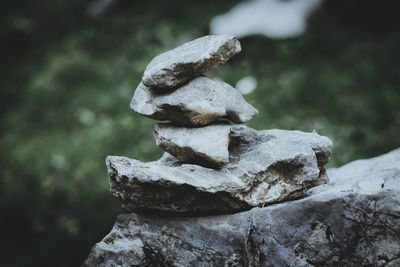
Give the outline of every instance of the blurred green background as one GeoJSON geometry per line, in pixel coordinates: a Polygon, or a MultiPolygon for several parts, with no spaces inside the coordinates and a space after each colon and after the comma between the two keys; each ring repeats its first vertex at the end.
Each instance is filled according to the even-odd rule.
{"type": "MultiPolygon", "coordinates": [[[[129,102],[147,64],[156,55],[185,42],[209,33],[209,22],[214,16],[228,11],[240,1],[218,1],[214,0],[192,1],[163,0],[151,1],[116,0],[101,16],[89,16],[87,11],[91,1],[73,0],[21,0],[4,2],[0,11],[0,102],[0,229],[2,266],[79,266],[85,259],[94,243],[100,241],[111,228],[116,215],[123,212],[118,202],[108,193],[108,180],[104,160],[107,154],[123,155],[144,161],[156,160],[162,153],[156,146],[152,132],[154,121],[141,117],[129,109],[129,102]]],[[[334,141],[334,155],[328,166],[335,167],[355,159],[375,156],[400,146],[400,23],[396,1],[328,0],[309,20],[307,31],[299,37],[276,41],[259,35],[241,39],[243,51],[225,65],[210,73],[233,85],[244,76],[253,75],[258,81],[257,89],[244,97],[261,112],[248,125],[257,129],[277,128],[310,131],[314,129],[334,141]]]]}

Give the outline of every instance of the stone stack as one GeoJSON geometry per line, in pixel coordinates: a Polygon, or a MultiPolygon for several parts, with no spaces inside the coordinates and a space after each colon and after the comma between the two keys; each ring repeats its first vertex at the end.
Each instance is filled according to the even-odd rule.
{"type": "MultiPolygon", "coordinates": [[[[123,207],[129,211],[141,213],[152,222],[155,214],[169,220],[176,216],[200,216],[233,213],[283,202],[303,197],[308,189],[326,183],[327,178],[324,166],[330,159],[332,148],[332,143],[329,138],[313,133],[283,130],[270,130],[258,131],[242,125],[257,115],[258,111],[244,100],[237,90],[226,83],[208,78],[204,73],[224,63],[241,50],[240,43],[234,36],[226,34],[217,36],[206,36],[190,42],[155,57],[148,65],[131,101],[131,107],[135,112],[153,119],[170,122],[156,124],[154,131],[157,145],[166,153],[157,161],[146,163],[120,156],[108,156],[106,160],[112,194],[122,202],[123,207]]],[[[145,265],[152,253],[162,253],[153,250],[159,249],[136,238],[126,242],[128,246],[144,248],[141,255],[132,255],[135,259],[125,258],[121,265],[145,265]]],[[[112,260],[118,259],[118,252],[100,256],[94,249],[86,264],[95,263],[113,264],[112,260]]],[[[151,231],[168,231],[163,225],[153,225],[151,231]]],[[[215,223],[223,223],[217,219],[215,223]]]]}
{"type": "Polygon", "coordinates": [[[131,101],[131,107],[135,112],[153,119],[171,122],[156,124],[154,131],[157,145],[166,152],[159,161],[146,163],[120,156],[109,156],[106,161],[110,178],[111,191],[122,203],[128,211],[145,210],[203,214],[218,214],[239,211],[301,197],[308,188],[326,182],[324,166],[330,158],[332,143],[327,137],[322,137],[315,133],[305,133],[297,131],[274,130],[258,131],[238,124],[245,123],[257,115],[258,111],[244,100],[239,92],[228,84],[205,76],[204,72],[224,63],[234,55],[241,51],[240,43],[234,36],[227,34],[216,36],[206,36],[190,42],[155,57],[148,65],[131,101]]]}
{"type": "Polygon", "coordinates": [[[208,78],[203,73],[225,62],[241,50],[239,41],[231,35],[222,35],[220,36],[206,36],[195,40],[158,56],[152,60],[145,70],[142,83],[137,88],[131,103],[131,108],[139,114],[155,119],[171,121],[172,123],[156,125],[154,130],[157,144],[161,149],[172,155],[181,162],[194,164],[211,168],[221,168],[229,162],[229,155],[228,148],[231,123],[245,123],[258,114],[257,110],[245,101],[238,91],[226,83],[208,78]]]}

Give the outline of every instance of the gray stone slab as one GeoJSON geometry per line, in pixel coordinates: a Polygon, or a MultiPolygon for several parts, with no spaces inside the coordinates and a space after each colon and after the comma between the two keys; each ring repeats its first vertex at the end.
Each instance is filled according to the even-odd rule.
{"type": "Polygon", "coordinates": [[[199,38],[184,44],[176,48],[161,54],[153,59],[148,65],[144,73],[142,80],[145,85],[149,87],[168,88],[176,88],[188,82],[192,79],[217,66],[226,62],[233,56],[241,51],[240,43],[233,35],[227,34],[221,35],[210,35],[199,38]]]}
{"type": "Polygon", "coordinates": [[[200,127],[182,127],[170,123],[166,124],[157,124],[154,129],[157,146],[172,155],[180,161],[187,163],[192,163],[206,167],[219,168],[225,165],[229,162],[229,143],[231,126],[227,124],[217,124],[200,127]]]}
{"type": "Polygon", "coordinates": [[[176,90],[161,94],[147,87],[142,82],[137,88],[131,102],[131,109],[140,114],[157,120],[166,121],[170,121],[185,125],[193,126],[203,126],[215,122],[226,121],[238,124],[247,122],[259,113],[254,107],[247,103],[240,93],[234,88],[226,83],[220,81],[216,81],[204,76],[202,76],[192,80],[192,81],[176,90]]]}
{"type": "Polygon", "coordinates": [[[393,266],[400,265],[400,148],[387,154],[373,159],[354,162],[334,170],[328,170],[330,177],[330,183],[316,188],[305,198],[229,215],[198,217],[164,217],[152,215],[127,214],[119,215],[111,232],[100,242],[94,246],[84,266],[393,266]]]}

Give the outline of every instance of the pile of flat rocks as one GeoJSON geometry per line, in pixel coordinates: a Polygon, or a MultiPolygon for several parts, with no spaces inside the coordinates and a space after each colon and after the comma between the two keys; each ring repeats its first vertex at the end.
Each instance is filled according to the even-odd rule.
{"type": "Polygon", "coordinates": [[[148,65],[131,101],[131,107],[135,112],[153,119],[170,122],[156,124],[154,131],[157,145],[166,152],[160,160],[146,163],[120,156],[110,156],[106,159],[110,180],[112,194],[122,202],[124,208],[130,211],[143,210],[204,214],[213,214],[228,213],[271,204],[301,197],[308,188],[327,182],[324,167],[330,157],[333,143],[327,138],[314,133],[306,133],[297,131],[275,130],[258,131],[242,125],[257,115],[258,111],[244,99],[238,91],[227,83],[209,78],[204,73],[224,63],[241,50],[240,42],[232,35],[226,34],[215,36],[206,36],[187,43],[154,58],[148,65]]]}
{"type": "MultiPolygon", "coordinates": [[[[303,197],[308,189],[326,183],[327,177],[324,166],[330,159],[332,148],[331,140],[314,132],[308,133],[298,131],[278,130],[268,130],[258,131],[243,125],[257,115],[258,111],[244,99],[238,91],[227,83],[207,77],[204,73],[224,63],[242,50],[239,42],[233,35],[226,34],[217,36],[211,35],[197,39],[155,57],[148,65],[131,101],[131,108],[136,112],[152,119],[169,122],[156,124],[154,131],[156,143],[166,153],[157,161],[144,163],[140,161],[121,156],[108,156],[106,160],[112,194],[121,201],[124,208],[131,212],[138,212],[144,216],[165,216],[165,218],[188,216],[194,217],[232,213],[283,202],[303,197]]],[[[87,264],[97,257],[93,252],[89,257],[87,264]]],[[[104,264],[111,263],[103,256],[104,264]]]]}

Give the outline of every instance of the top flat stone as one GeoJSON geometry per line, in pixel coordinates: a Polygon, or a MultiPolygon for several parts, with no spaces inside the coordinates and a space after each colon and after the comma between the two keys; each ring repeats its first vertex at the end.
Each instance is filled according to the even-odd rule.
{"type": "Polygon", "coordinates": [[[210,35],[199,38],[184,44],[176,48],[161,54],[153,59],[146,68],[142,80],[143,84],[149,87],[168,88],[175,88],[184,84],[207,71],[210,70],[227,61],[233,56],[241,51],[240,43],[233,35],[227,34],[221,35],[210,35]]]}

